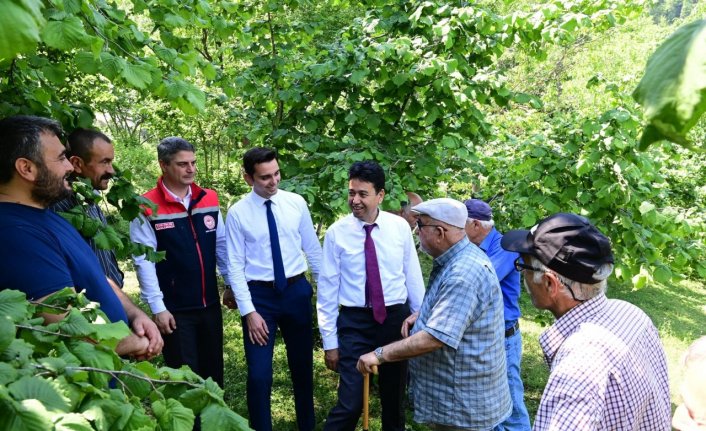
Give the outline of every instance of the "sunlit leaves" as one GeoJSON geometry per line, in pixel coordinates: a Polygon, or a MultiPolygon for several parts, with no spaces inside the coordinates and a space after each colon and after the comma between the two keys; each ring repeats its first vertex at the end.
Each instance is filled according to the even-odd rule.
{"type": "Polygon", "coordinates": [[[69,51],[75,48],[84,46],[89,43],[89,38],[86,33],[83,23],[77,16],[69,16],[61,20],[56,20],[49,21],[43,29],[41,34],[43,42],[50,47],[60,50],[69,51]]]}
{"type": "Polygon", "coordinates": [[[703,146],[694,145],[687,139],[687,134],[706,110],[706,55],[706,20],[701,20],[683,26],[668,38],[649,59],[646,67],[645,74],[632,95],[644,107],[647,124],[640,141],[640,149],[644,149],[654,142],[666,139],[695,150],[704,151],[703,146]]]}
{"type": "Polygon", "coordinates": [[[2,13],[0,13],[0,65],[11,59],[18,53],[24,53],[33,51],[40,39],[40,29],[45,25],[46,21],[41,11],[43,7],[43,3],[30,0],[5,0],[2,6],[2,13]]]}

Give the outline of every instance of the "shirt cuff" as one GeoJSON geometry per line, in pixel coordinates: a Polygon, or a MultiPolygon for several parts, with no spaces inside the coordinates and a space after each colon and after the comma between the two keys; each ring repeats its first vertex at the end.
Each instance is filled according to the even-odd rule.
{"type": "Polygon", "coordinates": [[[153,315],[156,314],[160,313],[167,310],[162,300],[156,300],[154,301],[149,303],[149,305],[153,315]]]}
{"type": "Polygon", "coordinates": [[[256,311],[253,303],[250,299],[249,301],[236,301],[238,306],[238,309],[243,317],[252,312],[256,311]]]}
{"type": "Polygon", "coordinates": [[[338,341],[337,334],[335,334],[330,336],[322,338],[324,351],[325,350],[338,349],[338,341]]]}

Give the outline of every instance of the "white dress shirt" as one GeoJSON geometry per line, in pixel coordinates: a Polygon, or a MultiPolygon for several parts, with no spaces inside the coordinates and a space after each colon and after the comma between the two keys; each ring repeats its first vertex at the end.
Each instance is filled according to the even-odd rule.
{"type": "MultiPolygon", "coordinates": [[[[332,225],[325,235],[323,251],[324,257],[317,292],[317,310],[319,326],[325,350],[338,348],[337,329],[336,324],[339,312],[339,305],[351,307],[364,307],[366,274],[364,245],[366,235],[364,227],[365,223],[350,214],[332,225]]],[[[424,294],[424,283],[418,257],[409,224],[401,217],[380,210],[376,221],[377,227],[372,230],[371,235],[374,240],[385,302],[386,306],[402,304],[408,301],[412,312],[416,312],[420,307],[424,294]]]]}
{"type": "MultiPolygon", "coordinates": [[[[226,233],[229,264],[228,270],[232,280],[232,286],[240,314],[244,316],[255,310],[247,283],[252,280],[265,281],[274,281],[274,273],[270,239],[267,218],[266,199],[252,191],[228,209],[226,220],[226,233]]],[[[322,252],[306,202],[300,195],[279,189],[270,199],[272,203],[271,207],[276,223],[286,278],[303,273],[307,270],[307,260],[311,267],[314,279],[318,280],[322,252]]]]}
{"type": "MultiPolygon", "coordinates": [[[[147,260],[145,254],[138,256],[133,256],[134,264],[141,292],[141,299],[148,304],[153,314],[157,314],[166,310],[163,298],[163,294],[159,286],[155,264],[147,260]]],[[[141,214],[130,223],[130,237],[133,242],[143,244],[156,250],[157,246],[157,238],[151,225],[145,215],[141,214]]],[[[227,251],[225,233],[225,226],[219,210],[216,231],[216,252],[217,268],[227,284],[232,284],[232,280],[229,276],[227,262],[227,251]]],[[[186,211],[190,203],[192,196],[191,186],[183,199],[177,196],[164,185],[164,189],[168,192],[170,196],[183,205],[186,211]]]]}

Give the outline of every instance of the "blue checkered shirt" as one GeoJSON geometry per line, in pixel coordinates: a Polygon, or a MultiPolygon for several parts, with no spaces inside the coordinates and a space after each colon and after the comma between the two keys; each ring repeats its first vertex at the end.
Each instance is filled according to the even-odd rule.
{"type": "Polygon", "coordinates": [[[414,421],[478,430],[489,430],[509,416],[512,406],[507,382],[504,337],[503,302],[498,280],[490,262],[483,252],[465,238],[435,259],[429,281],[429,289],[424,298],[418,319],[411,333],[424,330],[445,344],[440,349],[410,360],[411,382],[415,407],[414,421]]]}
{"type": "Polygon", "coordinates": [[[575,307],[561,317],[540,336],[540,343],[551,372],[540,403],[533,430],[622,430],[667,431],[671,429],[671,409],[666,357],[656,329],[647,315],[636,306],[620,300],[609,300],[602,294],[575,307]]]}

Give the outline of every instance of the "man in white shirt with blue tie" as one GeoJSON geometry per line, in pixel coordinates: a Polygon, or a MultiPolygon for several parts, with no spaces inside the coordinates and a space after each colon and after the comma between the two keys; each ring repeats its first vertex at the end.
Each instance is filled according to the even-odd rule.
{"type": "Polygon", "coordinates": [[[272,431],[270,400],[272,383],[272,365],[275,334],[278,326],[286,345],[288,361],[293,385],[298,429],[302,431],[314,430],[313,381],[313,327],[311,302],[313,288],[304,276],[309,262],[314,278],[318,278],[321,256],[321,249],[306,202],[297,194],[277,189],[281,176],[276,153],[274,149],[258,147],[247,151],[243,158],[244,178],[253,190],[230,208],[226,220],[226,231],[229,266],[233,290],[224,292],[224,304],[232,308],[237,304],[242,316],[245,354],[248,367],[247,396],[250,426],[257,431],[272,431]]]}
{"type": "MultiPolygon", "coordinates": [[[[324,242],[324,255],[317,293],[317,306],[319,326],[322,335],[326,366],[340,373],[337,403],[329,413],[324,431],[354,431],[362,410],[363,376],[356,369],[358,358],[369,351],[402,338],[401,331],[404,320],[419,309],[424,295],[424,283],[410,226],[405,219],[378,209],[385,195],[385,174],[380,165],[373,161],[354,162],[349,171],[348,203],[352,213],[333,224],[327,231],[324,242]]],[[[404,399],[407,365],[405,361],[380,365],[379,382],[383,431],[405,431],[404,399]]],[[[375,352],[383,355],[379,348],[375,352]]]]}

